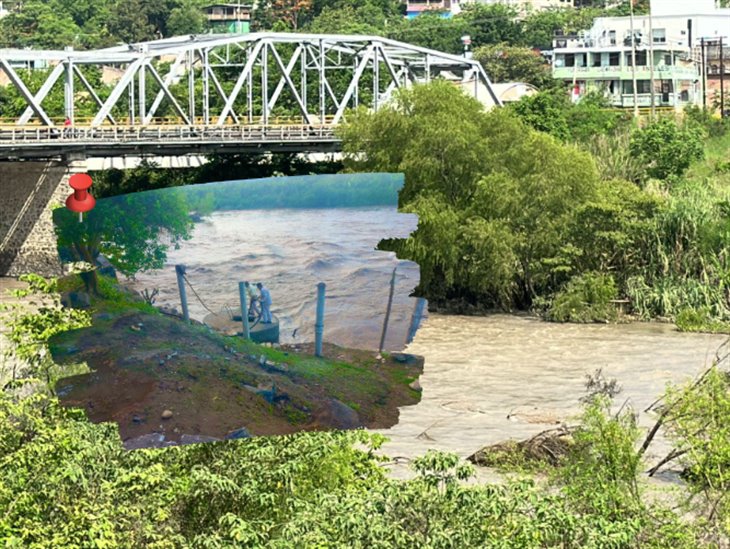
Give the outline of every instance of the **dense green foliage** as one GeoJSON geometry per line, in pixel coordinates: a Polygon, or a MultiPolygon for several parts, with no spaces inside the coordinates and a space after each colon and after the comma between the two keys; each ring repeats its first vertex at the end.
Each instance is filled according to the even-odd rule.
{"type": "MultiPolygon", "coordinates": [[[[304,30],[316,32],[376,34],[453,53],[461,53],[461,35],[470,34],[475,47],[503,42],[530,48],[549,49],[555,29],[573,32],[587,28],[595,16],[626,14],[628,2],[624,2],[617,7],[606,8],[606,2],[596,2],[581,9],[556,9],[531,12],[520,18],[514,8],[500,3],[465,5],[461,13],[451,18],[443,18],[437,12],[424,14],[411,20],[404,19],[402,3],[394,0],[266,0],[256,4],[252,24],[254,30],[304,30]]],[[[121,42],[132,42],[183,34],[207,32],[208,27],[200,8],[211,3],[204,0],[67,0],[4,1],[11,13],[0,22],[0,46],[61,48],[70,45],[78,49],[109,46],[121,42]]]]}
{"type": "Polygon", "coordinates": [[[708,161],[697,163],[706,151],[700,144],[708,132],[694,116],[681,123],[669,117],[636,128],[592,97],[575,105],[555,94],[545,92],[519,102],[514,108],[486,113],[479,104],[445,83],[437,83],[399,93],[393,105],[375,114],[359,112],[344,131],[346,167],[354,171],[401,171],[406,177],[399,203],[404,210],[419,214],[419,229],[407,240],[383,242],[382,246],[419,263],[421,270],[420,292],[436,305],[454,309],[525,308],[555,301],[555,320],[609,320],[616,317],[612,307],[604,306],[606,299],[630,298],[633,311],[640,317],[674,317],[683,307],[708,308],[720,321],[730,317],[727,286],[730,237],[729,179],[725,165],[727,136],[723,134],[708,143],[708,161]],[[610,280],[616,287],[598,301],[589,281],[610,280]],[[632,156],[614,149],[629,145],[636,151],[632,156]],[[665,156],[660,142],[676,152],[665,156]],[[589,310],[578,311],[580,302],[589,310]]]}
{"type": "Polygon", "coordinates": [[[466,486],[459,483],[473,472],[455,456],[430,452],[412,463],[418,477],[406,482],[387,479],[372,451],[380,445],[380,437],[359,432],[315,433],[130,452],[124,451],[112,424],[92,425],[78,411],[62,409],[54,399],[40,395],[20,399],[0,394],[0,507],[6,509],[0,520],[0,539],[8,546],[49,547],[72,546],[231,547],[445,547],[605,547],[609,539],[612,547],[697,547],[694,530],[658,506],[644,507],[637,485],[638,457],[632,444],[638,434],[627,413],[614,420],[607,409],[589,406],[575,453],[566,461],[564,479],[544,487],[526,479],[499,485],[466,486]]]}
{"type": "Polygon", "coordinates": [[[480,62],[491,80],[495,82],[524,82],[532,85],[539,89],[560,85],[558,81],[553,79],[550,67],[546,59],[538,52],[529,48],[514,46],[504,43],[492,45],[482,46],[473,51],[473,58],[480,62]]]}
{"type": "Polygon", "coordinates": [[[709,308],[706,307],[698,309],[688,307],[680,310],[675,319],[675,323],[679,331],[688,332],[721,333],[730,334],[730,322],[721,321],[715,320],[709,308]]]}
{"type": "Polygon", "coordinates": [[[683,128],[670,118],[661,118],[635,133],[632,139],[630,148],[632,153],[639,161],[647,166],[647,175],[654,178],[664,180],[682,175],[689,167],[693,161],[701,159],[704,155],[703,139],[705,135],[701,128],[693,124],[686,124],[683,128]]]}
{"type": "MultiPolygon", "coordinates": [[[[28,283],[28,289],[14,291],[14,297],[20,298],[35,297],[38,310],[30,312],[20,305],[11,305],[9,329],[6,335],[11,345],[2,351],[3,356],[11,356],[20,360],[13,361],[13,371],[0,371],[0,379],[6,383],[6,388],[14,386],[22,380],[26,382],[34,382],[41,380],[50,390],[62,372],[54,363],[46,348],[46,341],[56,334],[73,329],[81,328],[90,325],[91,319],[88,312],[62,307],[58,292],[59,288],[55,279],[48,280],[34,274],[20,276],[20,280],[28,283]],[[19,371],[19,364],[24,364],[25,368],[19,371]]],[[[64,371],[63,375],[69,375],[69,371],[64,371]]]]}
{"type": "Polygon", "coordinates": [[[585,142],[597,135],[604,134],[610,134],[627,125],[628,121],[626,114],[614,109],[610,109],[607,100],[601,95],[593,93],[587,94],[577,103],[572,103],[568,94],[562,89],[558,87],[523,99],[511,107],[520,119],[535,129],[549,134],[563,141],[572,141],[585,142]]]}

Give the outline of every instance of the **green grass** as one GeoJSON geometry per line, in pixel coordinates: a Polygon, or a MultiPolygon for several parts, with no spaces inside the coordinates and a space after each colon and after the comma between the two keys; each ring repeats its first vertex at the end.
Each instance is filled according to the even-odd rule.
{"type": "Polygon", "coordinates": [[[706,308],[696,309],[689,307],[681,310],[678,314],[675,323],[679,331],[687,332],[711,333],[716,334],[730,334],[730,322],[726,322],[714,319],[710,311],[706,308]]]}

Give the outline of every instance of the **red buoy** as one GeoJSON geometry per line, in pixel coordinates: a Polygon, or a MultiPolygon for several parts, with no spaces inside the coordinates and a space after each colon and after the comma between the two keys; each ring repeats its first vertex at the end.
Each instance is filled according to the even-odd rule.
{"type": "Polygon", "coordinates": [[[74,193],[67,198],[66,202],[66,206],[69,210],[80,214],[80,222],[82,219],[82,214],[93,209],[95,205],[95,199],[88,191],[92,184],[92,178],[87,174],[75,174],[70,177],[69,185],[74,189],[74,193]]]}

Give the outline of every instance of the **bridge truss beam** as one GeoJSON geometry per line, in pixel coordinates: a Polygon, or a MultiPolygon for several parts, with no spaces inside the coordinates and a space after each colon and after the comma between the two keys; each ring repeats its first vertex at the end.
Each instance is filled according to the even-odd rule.
{"type": "Polygon", "coordinates": [[[347,110],[361,105],[376,110],[384,105],[396,89],[442,77],[461,85],[468,80],[474,82],[469,91],[476,96],[481,85],[496,106],[500,104],[488,77],[477,61],[375,36],[255,33],[245,35],[207,35],[178,37],[91,51],[71,51],[0,50],[0,67],[28,105],[25,111],[11,121],[14,126],[54,127],[69,118],[75,128],[117,126],[137,128],[168,124],[186,127],[202,127],[251,124],[269,126],[274,119],[285,116],[307,126],[336,126],[346,115],[347,110]],[[45,82],[33,93],[24,81],[22,66],[39,66],[46,66],[45,82]],[[121,76],[107,84],[100,84],[98,74],[110,68],[120,71],[121,76]],[[63,86],[63,108],[49,104],[49,97],[56,86],[63,86]]]}

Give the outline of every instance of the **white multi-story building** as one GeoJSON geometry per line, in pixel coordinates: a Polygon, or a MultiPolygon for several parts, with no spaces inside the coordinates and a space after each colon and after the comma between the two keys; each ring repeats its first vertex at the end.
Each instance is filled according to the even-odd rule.
{"type": "Polygon", "coordinates": [[[651,0],[651,16],[634,16],[633,21],[633,36],[636,52],[635,67],[632,61],[632,25],[630,17],[615,17],[597,18],[591,29],[574,36],[556,36],[554,41],[553,76],[572,84],[576,97],[590,90],[602,90],[615,106],[634,107],[634,80],[636,80],[636,100],[639,106],[650,106],[653,92],[655,105],[678,107],[691,103],[700,104],[703,90],[699,59],[699,48],[703,41],[716,40],[722,37],[727,41],[730,34],[730,9],[717,9],[713,0],[651,0]],[[655,79],[652,91],[652,71],[655,79]]]}
{"type": "Polygon", "coordinates": [[[572,8],[579,4],[582,0],[406,0],[407,9],[406,7],[407,17],[412,18],[425,11],[432,10],[440,11],[444,12],[447,17],[460,13],[463,6],[470,3],[489,4],[504,4],[515,8],[521,13],[556,8],[572,8]]]}

